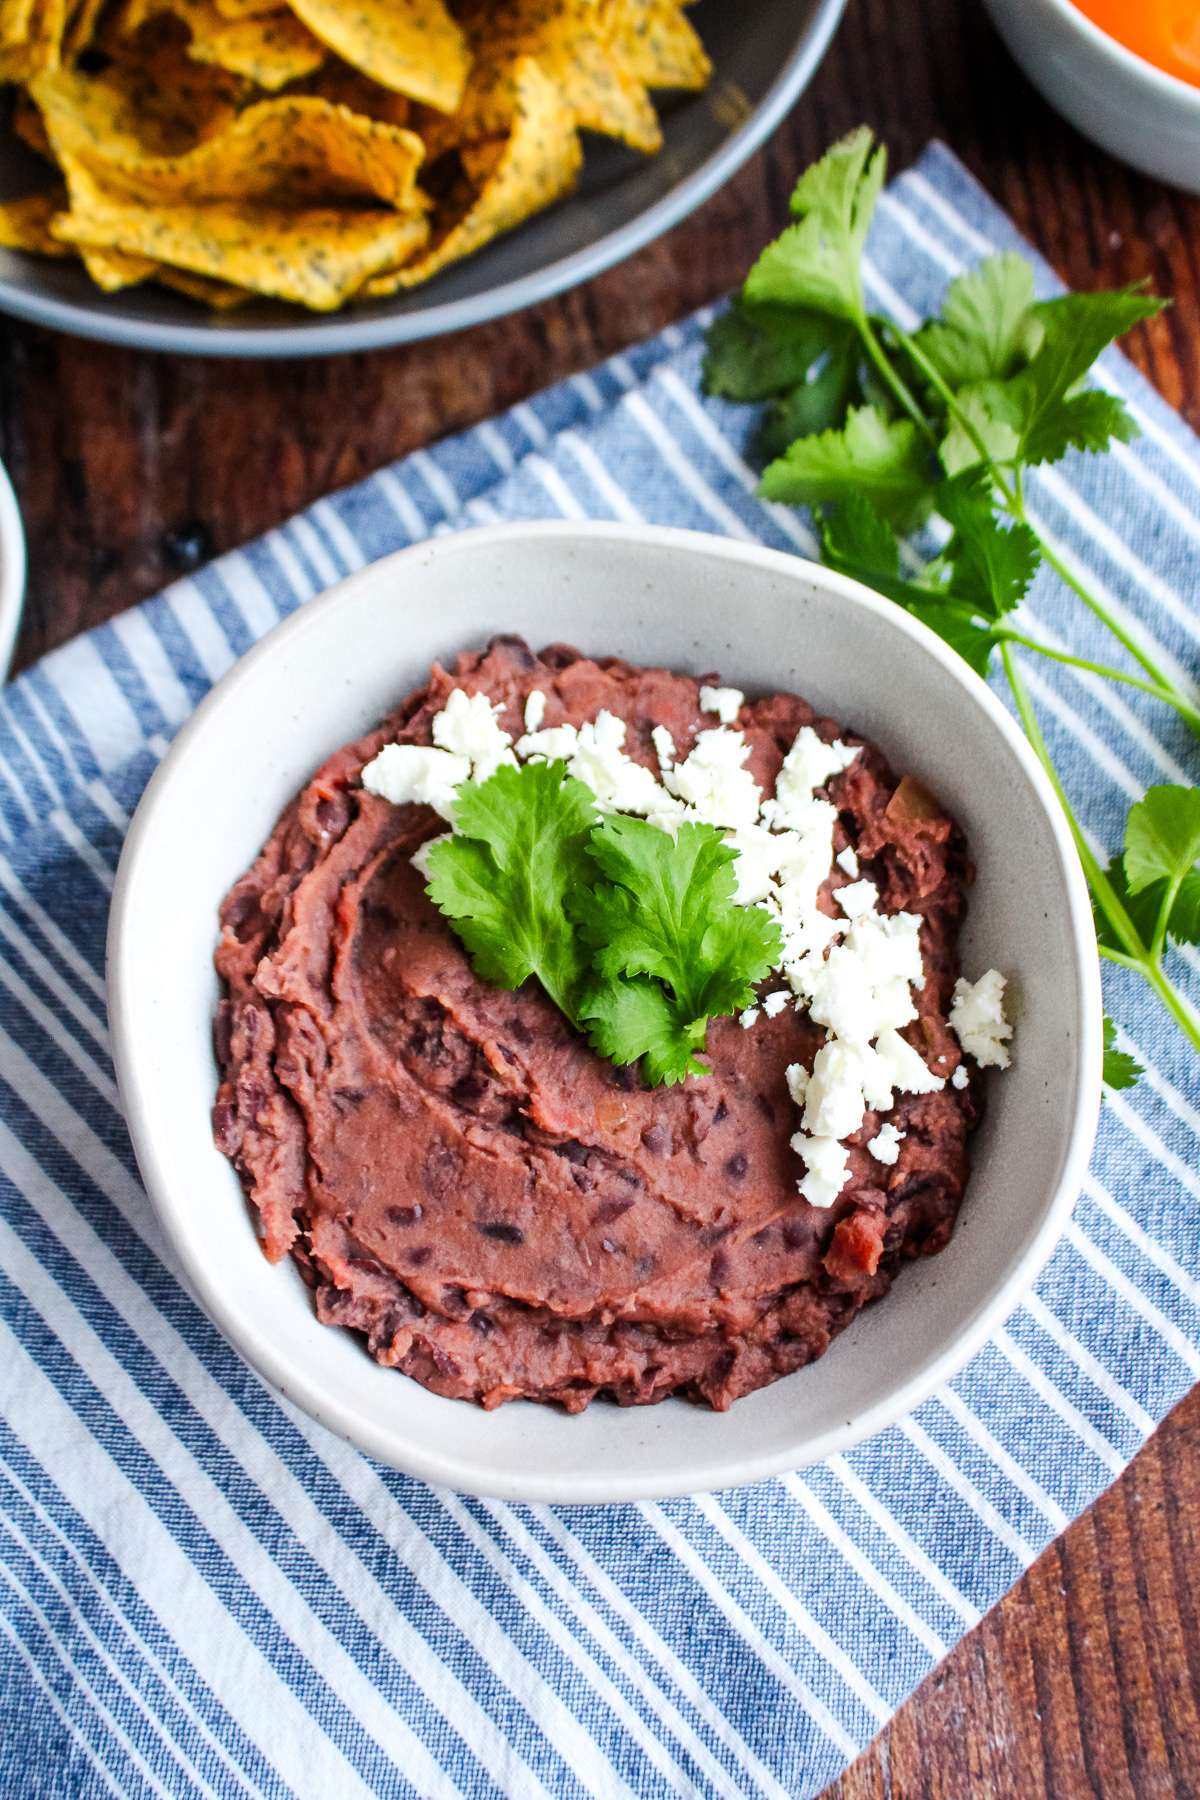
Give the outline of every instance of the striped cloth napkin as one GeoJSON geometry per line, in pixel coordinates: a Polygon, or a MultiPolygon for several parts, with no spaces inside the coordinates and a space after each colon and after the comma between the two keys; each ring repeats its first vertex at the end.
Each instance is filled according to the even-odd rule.
{"type": "MultiPolygon", "coordinates": [[[[7,1796],[503,1796],[814,1795],[871,1739],[909,1692],[1061,1529],[1111,1481],[1200,1369],[1200,1090],[1184,1047],[1130,977],[1111,972],[1108,995],[1148,1073],[1136,1092],[1107,1100],[1095,1160],[1069,1227],[1036,1291],[961,1375],[897,1427],[816,1469],[719,1496],[597,1510],[492,1504],[435,1491],[370,1462],[280,1401],[241,1363],[177,1283],[137,1179],[108,1063],[102,978],[105,914],[127,817],[169,737],[210,684],[275,621],[347,571],[419,537],[480,522],[552,515],[648,518],[811,552],[804,518],[758,502],[744,450],[750,413],[699,398],[703,315],[464,434],[382,472],[48,658],[8,688],[0,713],[0,1792],[7,1796]]],[[[1101,379],[1129,402],[1144,434],[1130,447],[1044,471],[1032,486],[1038,519],[1165,662],[1195,666],[1200,574],[1200,453],[1193,438],[1119,355],[1108,356],[1101,379]]],[[[1196,766],[1182,727],[1137,695],[1043,663],[1028,674],[1052,747],[1094,840],[1115,847],[1131,796],[1196,766]]],[[[967,263],[1018,238],[946,151],[935,146],[883,201],[871,245],[872,302],[909,323],[967,263]]],[[[1051,585],[1033,596],[1041,633],[1089,648],[1088,620],[1051,585]]],[[[1174,971],[1200,998],[1192,952],[1174,971]]]]}

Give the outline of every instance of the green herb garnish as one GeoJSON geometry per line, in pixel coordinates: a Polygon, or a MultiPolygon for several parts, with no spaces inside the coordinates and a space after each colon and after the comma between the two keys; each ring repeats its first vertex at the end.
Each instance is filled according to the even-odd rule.
{"type": "MultiPolygon", "coordinates": [[[[731,312],[714,321],[704,371],[709,391],[737,401],[766,401],[760,437],[764,497],[814,509],[826,562],[875,588],[928,624],[983,676],[998,655],[1024,728],[1063,805],[1092,894],[1101,956],[1142,976],[1198,1051],[1200,1022],[1163,970],[1166,943],[1200,942],[1200,790],[1184,786],[1155,788],[1130,810],[1123,857],[1104,868],[1086,840],[1045,744],[1019,656],[1032,653],[1137,689],[1172,708],[1199,737],[1200,709],[1045,538],[1025,506],[1024,472],[1076,450],[1100,452],[1137,434],[1122,400],[1083,383],[1098,356],[1113,341],[1167,304],[1138,287],[1036,301],[1031,266],[1014,253],[993,256],[948,286],[939,315],[910,333],[865,304],[862,253],[886,169],[886,154],[864,127],[833,147],[798,183],[790,207],[797,221],[758,257],[731,312]],[[1044,563],[1119,642],[1130,666],[1112,666],[1065,652],[1022,629],[1012,616],[1044,563]],[[901,537],[934,515],[950,532],[941,554],[925,562],[901,537]]],[[[1114,1026],[1106,1037],[1105,1079],[1112,1087],[1130,1085],[1141,1072],[1134,1059],[1112,1049],[1114,1026]]]]}
{"type": "Polygon", "coordinates": [[[675,836],[640,819],[598,814],[591,791],[556,762],[502,768],[482,783],[468,782],[457,790],[454,834],[431,847],[428,862],[428,894],[462,940],[480,977],[509,990],[535,975],[551,999],[604,1057],[620,1065],[640,1061],[651,1085],[674,1084],[708,1071],[696,1054],[704,1049],[708,1019],[744,1009],[782,951],[779,928],[764,909],[736,904],[735,852],[717,826],[683,823],[675,836]]]}

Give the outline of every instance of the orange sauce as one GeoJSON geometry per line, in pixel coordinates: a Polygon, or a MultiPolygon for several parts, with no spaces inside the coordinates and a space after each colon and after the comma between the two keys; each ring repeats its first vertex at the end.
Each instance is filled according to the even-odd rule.
{"type": "Polygon", "coordinates": [[[1078,9],[1120,43],[1158,68],[1200,87],[1200,0],[1073,0],[1078,9]]]}

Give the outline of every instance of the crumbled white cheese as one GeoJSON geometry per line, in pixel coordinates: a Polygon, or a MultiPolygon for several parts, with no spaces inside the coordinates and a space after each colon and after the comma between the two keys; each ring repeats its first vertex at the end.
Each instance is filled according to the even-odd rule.
{"type": "Polygon", "coordinates": [[[557,727],[542,728],[534,732],[528,732],[518,740],[515,746],[516,753],[523,761],[569,761],[574,754],[578,739],[578,733],[575,727],[569,724],[564,724],[557,727]]]}
{"type": "Polygon", "coordinates": [[[859,861],[856,850],[852,846],[848,846],[836,856],[837,865],[852,879],[857,879],[859,875],[859,861]]]}
{"type": "Polygon", "coordinates": [[[893,1028],[880,1033],[875,1048],[876,1055],[882,1060],[888,1072],[893,1087],[907,1093],[924,1094],[941,1090],[945,1084],[945,1079],[933,1073],[918,1052],[893,1028]]]}
{"type": "Polygon", "coordinates": [[[949,1020],[963,1048],[982,1067],[994,1066],[1004,1069],[1009,1068],[1011,1059],[1006,1043],[1012,1037],[1012,1025],[1005,1017],[1003,1007],[1005,977],[992,968],[973,984],[961,978],[956,982],[949,1020]]]}
{"type": "Polygon", "coordinates": [[[748,1030],[755,1024],[758,1016],[758,1006],[749,1006],[739,1016],[739,1022],[742,1028],[748,1030]]]}
{"type": "Polygon", "coordinates": [[[875,1138],[869,1141],[867,1148],[874,1159],[883,1165],[893,1165],[897,1162],[899,1154],[899,1146],[905,1135],[892,1122],[884,1122],[875,1138]]]}
{"type": "Polygon", "coordinates": [[[879,896],[878,887],[871,881],[864,878],[841,887],[835,891],[834,897],[843,912],[851,919],[856,919],[861,915],[875,910],[879,896]]]}
{"type": "Polygon", "coordinates": [[[674,741],[668,729],[660,724],[652,729],[651,738],[659,762],[660,770],[664,772],[674,766],[676,754],[674,741]]]}
{"type": "Polygon", "coordinates": [[[773,1018],[779,1015],[788,1005],[792,997],[786,990],[777,990],[767,995],[762,1002],[763,1010],[768,1018],[773,1018]]]}
{"type": "Polygon", "coordinates": [[[783,852],[780,837],[757,825],[748,825],[741,830],[730,834],[726,841],[737,852],[734,870],[737,884],[735,897],[740,905],[760,904],[772,891],[774,874],[778,869],[783,852]]]}
{"type": "Polygon", "coordinates": [[[838,739],[827,745],[811,727],[805,726],[800,731],[785,758],[777,780],[771,821],[782,826],[798,825],[816,790],[822,787],[836,774],[846,769],[859,753],[858,748],[847,746],[838,739]]]}
{"type": "Polygon", "coordinates": [[[426,840],[413,854],[410,859],[411,864],[428,881],[430,875],[429,864],[430,854],[435,846],[450,841],[454,833],[443,833],[426,840]]]}
{"type": "Polygon", "coordinates": [[[744,701],[744,694],[739,690],[728,687],[714,687],[703,684],[699,690],[699,704],[702,711],[716,713],[723,725],[733,725],[737,720],[744,701]]]}
{"type": "Polygon", "coordinates": [[[469,695],[457,687],[449,694],[444,709],[434,716],[431,727],[434,744],[444,750],[468,758],[474,780],[485,781],[501,764],[514,764],[511,737],[498,725],[497,716],[503,707],[493,704],[485,693],[469,695]]]}
{"type": "Polygon", "coordinates": [[[664,810],[665,795],[653,773],[630,758],[623,749],[626,733],[625,721],[603,709],[593,721],[584,723],[579,729],[575,747],[568,764],[570,774],[590,788],[600,810],[643,815],[664,810]]]}
{"type": "Polygon", "coordinates": [[[797,1108],[804,1108],[809,1080],[809,1073],[802,1063],[793,1063],[786,1068],[786,1080],[790,1096],[797,1108]]]}
{"type": "Polygon", "coordinates": [[[833,1204],[846,1182],[849,1166],[849,1151],[837,1138],[808,1135],[801,1131],[794,1134],[790,1146],[805,1162],[806,1174],[797,1184],[799,1192],[814,1207],[825,1209],[833,1204]]]}
{"type": "Polygon", "coordinates": [[[956,1068],[950,1079],[952,1087],[960,1091],[969,1087],[969,1074],[965,1065],[960,1063],[956,1068]]]}
{"type": "Polygon", "coordinates": [[[446,750],[414,745],[389,744],[361,772],[365,789],[397,805],[412,803],[429,805],[448,821],[453,821],[453,806],[458,786],[470,778],[472,765],[467,757],[446,750]]]}
{"type": "Polygon", "coordinates": [[[542,690],[534,689],[528,695],[525,703],[523,719],[526,734],[536,733],[541,728],[545,714],[547,702],[546,695],[542,690]]]}
{"type": "Polygon", "coordinates": [[[818,1137],[846,1138],[859,1129],[866,1109],[864,1096],[862,1059],[854,1047],[841,1042],[834,1038],[817,1051],[809,1080],[802,1124],[805,1132],[818,1137]]]}
{"type": "Polygon", "coordinates": [[[690,817],[728,829],[741,830],[757,824],[762,796],[752,773],[742,767],[750,752],[741,733],[721,728],[699,732],[690,755],[662,775],[667,790],[690,808],[690,817]]]}

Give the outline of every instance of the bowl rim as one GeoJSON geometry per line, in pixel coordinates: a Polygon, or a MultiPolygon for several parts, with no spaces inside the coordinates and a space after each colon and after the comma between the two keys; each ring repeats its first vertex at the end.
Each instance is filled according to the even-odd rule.
{"type": "MultiPolygon", "coordinates": [[[[1106,56],[1115,68],[1143,84],[1150,90],[1186,105],[1192,105],[1200,114],[1200,87],[1159,67],[1115,37],[1092,19],[1072,0],[1041,0],[1042,5],[1048,8],[1098,52],[1106,56]]],[[[1019,0],[1024,5],[1028,0],[1019,0]]]]}
{"type": "Polygon", "coordinates": [[[7,469],[0,462],[0,683],[7,677],[23,613],[27,572],[27,548],[21,512],[7,469]]]}
{"type": "Polygon", "coordinates": [[[221,358],[295,358],[368,351],[462,331],[545,301],[596,276],[647,246],[679,223],[724,185],[775,129],[814,76],[849,0],[813,0],[813,9],[798,39],[761,101],[698,167],[651,205],[581,249],[481,293],[404,312],[386,312],[374,319],[337,314],[294,323],[240,326],[218,320],[194,324],[137,319],[120,311],[120,301],[97,293],[86,300],[59,299],[0,276],[0,311],[86,339],[140,349],[221,358]]]}
{"type": "Polygon", "coordinates": [[[1066,1226],[1089,1162],[1100,1112],[1103,1008],[1091,905],[1082,869],[1061,807],[1025,736],[988,686],[930,629],[866,586],[786,551],[680,528],[601,521],[552,520],[483,526],[412,544],[356,571],[305,604],[266,634],[215,684],[176,736],[141,797],[123,847],[112,895],[106,950],[107,1004],[118,1090],[147,1195],[189,1291],[235,1349],[271,1386],[331,1431],[383,1463],[444,1489],[508,1501],[590,1504],[655,1500],[751,1483],[841,1454],[909,1413],[964,1366],[1033,1285],[1066,1226]],[[254,677],[263,661],[280,654],[318,616],[342,604],[348,592],[434,558],[481,546],[502,555],[506,542],[583,537],[720,557],[740,566],[756,565],[790,579],[815,581],[882,624],[915,639],[961,687],[1007,741],[1044,812],[1057,848],[1079,977],[1078,1038],[1080,1047],[1074,1093],[1067,1098],[1072,1121],[1057,1186],[1030,1241],[951,1343],[931,1355],[888,1395],[818,1437],[783,1454],[773,1451],[694,1463],[668,1482],[628,1471],[588,1470],[523,1480],[519,1472],[485,1468],[410,1439],[397,1451],[394,1428],[373,1421],[348,1423],[339,1404],[317,1392],[307,1374],[277,1354],[269,1333],[230,1305],[212,1269],[193,1255],[179,1224],[178,1184],[165,1166],[143,1093],[140,1058],[126,998],[136,947],[128,922],[143,850],[171,796],[173,773],[237,689],[254,677]]]}

